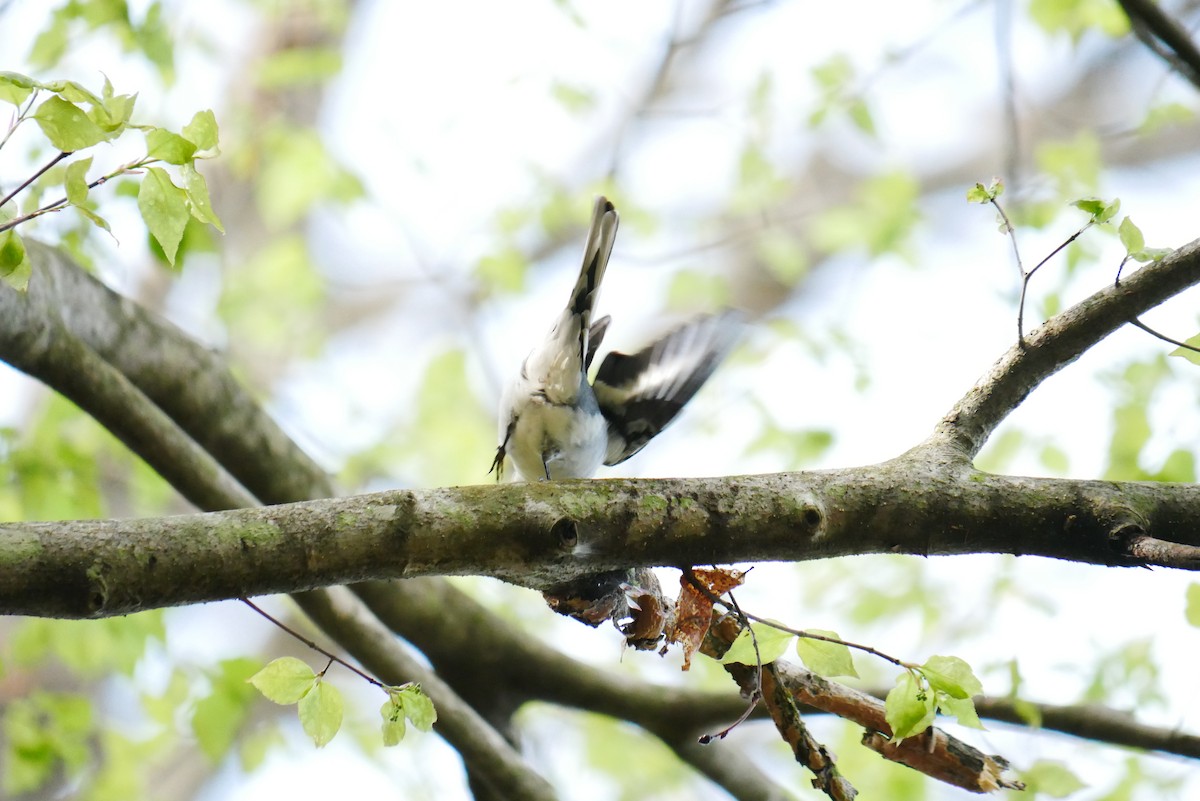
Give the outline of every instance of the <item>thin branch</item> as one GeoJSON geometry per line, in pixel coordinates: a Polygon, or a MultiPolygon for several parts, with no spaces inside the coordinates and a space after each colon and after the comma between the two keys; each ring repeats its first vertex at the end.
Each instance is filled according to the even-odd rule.
{"type": "MultiPolygon", "coordinates": [[[[829,642],[868,653],[905,669],[912,669],[918,666],[889,655],[870,646],[856,643],[825,635],[816,634],[789,627],[776,621],[742,610],[733,600],[731,592],[729,602],[714,593],[697,578],[689,567],[682,571],[690,584],[713,602],[731,610],[744,621],[751,620],[799,637],[829,642]]],[[[757,642],[753,629],[745,623],[754,639],[756,655],[758,653],[757,642]]]]}
{"type": "Polygon", "coordinates": [[[64,151],[59,153],[46,164],[23,182],[7,195],[0,199],[0,208],[10,202],[17,195],[63,159],[71,155],[71,151],[64,151]]]}
{"type": "MultiPolygon", "coordinates": [[[[334,653],[325,649],[312,640],[271,615],[247,598],[239,598],[241,602],[293,638],[328,659],[330,664],[338,664],[354,673],[371,684],[382,689],[388,689],[386,685],[334,653]]],[[[322,670],[322,675],[326,672],[322,670]]]]}
{"type": "Polygon", "coordinates": [[[392,686],[415,681],[432,700],[438,713],[435,731],[457,750],[472,775],[480,778],[502,798],[553,801],[557,795],[545,779],[530,769],[511,745],[436,673],[411,654],[380,622],[361,601],[343,587],[326,591],[300,593],[293,596],[307,615],[343,648],[354,655],[367,669],[392,686]]]}
{"type": "Polygon", "coordinates": [[[1188,344],[1174,339],[1163,334],[1151,328],[1140,321],[1141,320],[1136,318],[1130,321],[1132,325],[1161,340],[1187,350],[1200,353],[1200,348],[1188,344]]]}
{"type": "MultiPolygon", "coordinates": [[[[69,205],[68,197],[62,197],[58,199],[24,215],[18,216],[0,224],[0,234],[24,223],[49,213],[60,211],[69,205]]],[[[89,190],[96,188],[110,180],[121,175],[134,172],[142,167],[157,163],[160,159],[144,158],[123,165],[112,172],[93,181],[87,185],[89,190]]],[[[64,153],[59,156],[69,155],[69,153],[64,153]]]]}

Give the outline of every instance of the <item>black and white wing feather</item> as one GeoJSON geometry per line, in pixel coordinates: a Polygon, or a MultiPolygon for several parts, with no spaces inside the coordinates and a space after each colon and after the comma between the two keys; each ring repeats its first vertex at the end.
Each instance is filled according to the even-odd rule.
{"type": "Polygon", "coordinates": [[[598,370],[593,387],[601,411],[608,423],[608,446],[605,465],[615,465],[634,455],[669,424],[709,377],[735,344],[741,327],[741,318],[736,312],[728,311],[721,314],[701,316],[673,330],[648,347],[631,356],[613,351],[606,356],[598,370]]]}

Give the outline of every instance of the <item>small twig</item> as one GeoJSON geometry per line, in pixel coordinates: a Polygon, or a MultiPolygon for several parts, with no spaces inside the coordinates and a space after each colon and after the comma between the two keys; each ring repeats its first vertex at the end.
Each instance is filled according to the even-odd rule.
{"type": "Polygon", "coordinates": [[[1184,349],[1195,352],[1200,353],[1200,348],[1188,344],[1174,339],[1163,334],[1151,328],[1140,321],[1140,319],[1135,318],[1129,322],[1136,327],[1167,343],[1172,344],[1184,349]]]}
{"type": "MultiPolygon", "coordinates": [[[[743,610],[731,601],[727,602],[706,587],[695,576],[689,567],[682,570],[689,583],[712,601],[729,609],[742,618],[755,621],[795,636],[829,642],[865,652],[908,670],[918,667],[869,646],[851,642],[828,636],[815,634],[792,628],[777,622],[743,610]]],[[[757,640],[754,641],[757,654],[757,640]]],[[[753,637],[753,628],[750,633],[753,637]]]]}
{"type": "MultiPolygon", "coordinates": [[[[67,206],[69,201],[65,196],[57,200],[29,213],[0,224],[0,234],[24,223],[48,213],[58,211],[67,206]]],[[[116,170],[93,181],[87,185],[89,190],[97,187],[116,177],[127,173],[131,173],[143,167],[161,161],[158,159],[143,159],[127,163],[116,170]]]]}
{"type": "Polygon", "coordinates": [[[13,119],[9,126],[7,131],[2,139],[0,139],[0,148],[4,147],[22,122],[24,122],[36,99],[38,94],[38,90],[34,90],[31,94],[25,108],[15,112],[13,119]]]}
{"type": "Polygon", "coordinates": [[[71,151],[63,151],[59,153],[50,161],[22,183],[15,189],[0,200],[0,208],[9,203],[12,199],[60,161],[65,158],[71,155],[71,151]]]}
{"type": "Polygon", "coordinates": [[[357,667],[322,647],[266,612],[247,598],[239,598],[239,600],[280,629],[301,643],[329,659],[329,663],[318,675],[323,676],[332,664],[337,663],[354,673],[376,687],[386,690],[387,686],[357,667]]]}
{"type": "Polygon", "coordinates": [[[1052,251],[1028,271],[1024,270],[1016,242],[1015,230],[1010,221],[997,200],[993,197],[990,201],[1000,214],[1013,245],[1014,254],[1017,261],[1017,266],[1021,276],[1021,289],[1019,301],[1017,322],[1018,330],[1018,344],[1024,347],[1024,313],[1029,283],[1034,274],[1043,266],[1090,228],[1095,222],[1094,218],[1061,243],[1052,251]]]}

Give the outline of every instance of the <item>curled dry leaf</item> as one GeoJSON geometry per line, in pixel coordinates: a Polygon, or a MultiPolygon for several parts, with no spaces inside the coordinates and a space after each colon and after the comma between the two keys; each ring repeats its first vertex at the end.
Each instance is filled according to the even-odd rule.
{"type": "Polygon", "coordinates": [[[668,641],[682,645],[684,658],[682,670],[689,670],[692,656],[700,646],[708,630],[712,618],[713,596],[719,596],[740,585],[744,580],[744,573],[735,569],[693,569],[690,574],[702,587],[697,587],[689,578],[687,571],[680,577],[681,589],[676,605],[676,617],[666,634],[668,641]]]}

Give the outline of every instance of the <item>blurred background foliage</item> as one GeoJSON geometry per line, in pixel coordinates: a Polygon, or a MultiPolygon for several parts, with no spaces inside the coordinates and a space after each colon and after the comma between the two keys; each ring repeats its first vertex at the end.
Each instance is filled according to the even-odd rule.
{"type": "MultiPolygon", "coordinates": [[[[601,306],[616,317],[607,345],[628,350],[690,312],[732,304],[753,314],[752,333],[681,422],[619,475],[699,475],[815,468],[883,460],[916,443],[1015,337],[1016,270],[992,211],[965,203],[966,188],[1001,175],[1027,269],[1085,222],[1070,200],[1118,195],[1154,245],[1179,245],[1196,237],[1196,92],[1145,51],[1112,0],[951,1],[876,5],[681,0],[668,4],[546,2],[409,5],[344,0],[179,2],[0,2],[0,69],[138,93],[138,119],[176,127],[207,106],[220,121],[222,156],[203,167],[226,233],[189,223],[172,270],[137,218],[132,181],[92,196],[114,227],[110,237],[70,210],[21,231],[61,245],[106,281],[220,351],[294,437],[336,474],[344,491],[486,482],[500,382],[550,321],[569,288],[592,195],[606,192],[622,211],[622,228],[601,306]]],[[[336,678],[352,699],[346,734],[319,753],[244,682],[268,658],[303,651],[233,604],[93,622],[0,620],[0,796],[125,801],[142,798],[326,798],[331,791],[439,800],[465,794],[456,760],[435,737],[414,737],[384,752],[372,724],[376,699],[345,674],[336,678]]],[[[988,557],[935,560],[862,558],[756,568],[741,604],[801,627],[825,627],[909,659],[954,652],[974,664],[991,695],[1116,706],[1155,724],[1200,728],[1192,662],[1196,633],[1183,619],[1185,577],[988,557]]],[[[1038,391],[995,436],[977,464],[985,470],[1111,480],[1195,481],[1196,369],[1139,332],[1120,332],[1038,391]]],[[[0,375],[0,520],[43,520],[179,513],[188,506],[78,409],[14,374],[0,375]]],[[[567,798],[722,798],[643,734],[596,716],[534,705],[518,718],[528,754],[567,798]]],[[[1014,759],[1040,797],[1139,799],[1184,797],[1200,788],[1181,763],[995,726],[976,743],[1014,759]]],[[[595,664],[660,681],[726,688],[721,669],[703,660],[682,678],[676,660],[617,654],[617,636],[557,621],[532,593],[477,579],[459,584],[536,636],[595,664]]],[[[1046,317],[1111,281],[1122,252],[1111,231],[1096,229],[1074,243],[1035,279],[1028,317],[1046,317]]],[[[960,797],[861,750],[852,726],[813,722],[864,796],[897,799],[960,797]]],[[[25,128],[0,150],[0,187],[14,187],[53,153],[25,128]]],[[[814,795],[771,731],[749,724],[735,732],[803,799],[814,795]]],[[[1153,324],[1186,339],[1197,326],[1194,292],[1154,314],[1153,324]]],[[[62,191],[60,168],[22,195],[22,211],[62,191]]],[[[883,664],[857,660],[867,688],[892,681],[883,664]]],[[[113,166],[138,147],[118,140],[95,155],[113,166]]],[[[1193,29],[1200,13],[1188,0],[1164,5],[1193,29]]]]}

